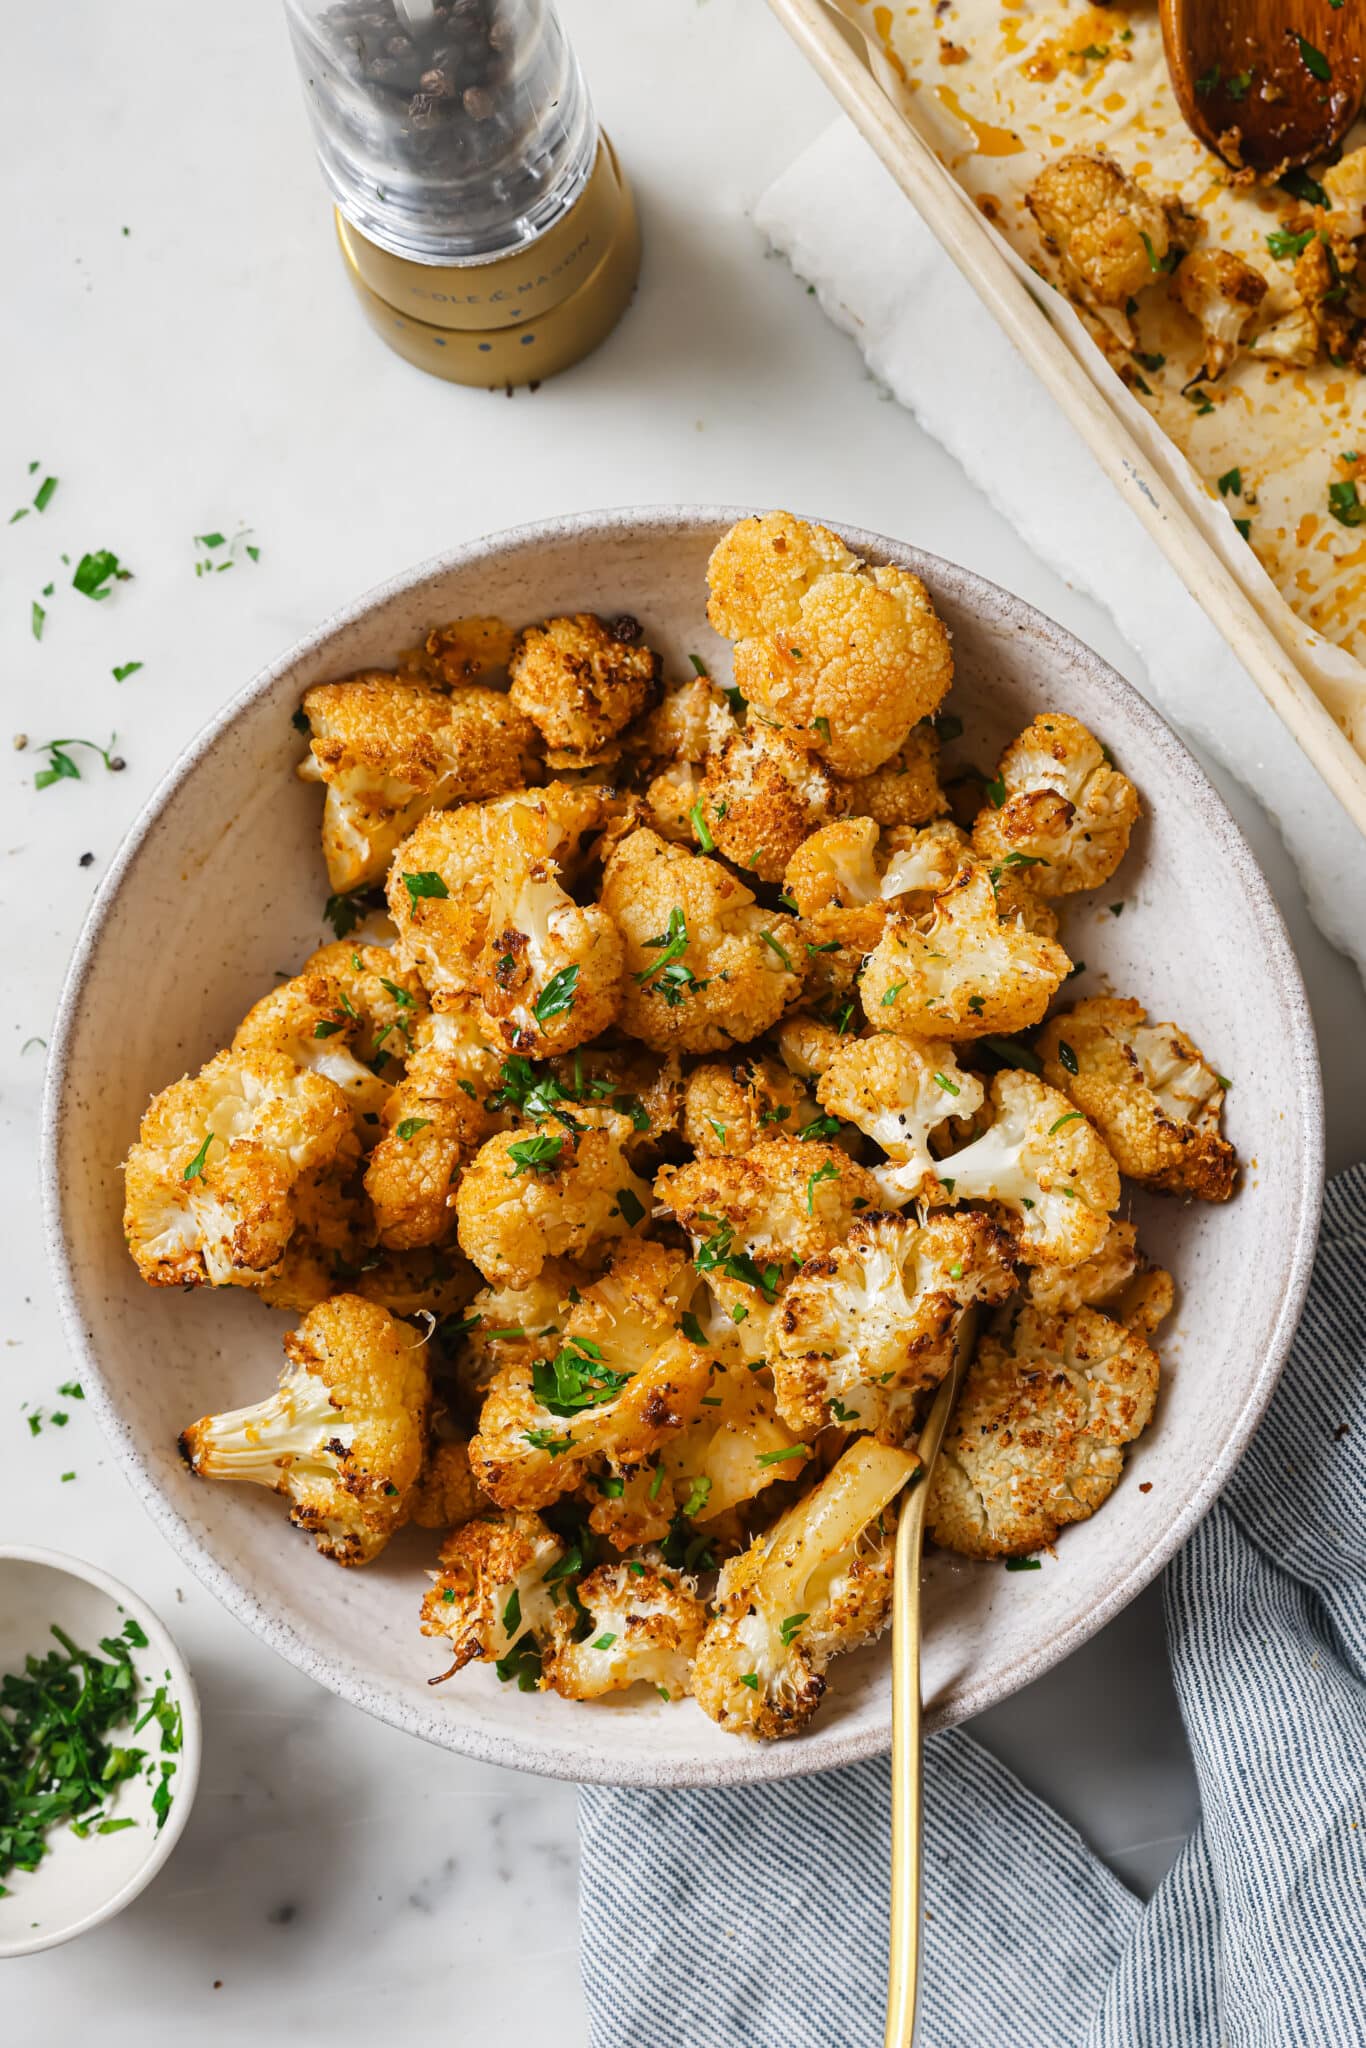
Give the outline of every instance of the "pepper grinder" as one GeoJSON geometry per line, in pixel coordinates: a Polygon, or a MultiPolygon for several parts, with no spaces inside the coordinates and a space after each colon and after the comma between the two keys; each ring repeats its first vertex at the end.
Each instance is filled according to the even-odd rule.
{"type": "Polygon", "coordinates": [[[390,346],[418,367],[457,383],[493,387],[536,382],[577,361],[607,336],[630,300],[639,268],[639,233],[632,198],[609,140],[600,131],[575,57],[550,0],[284,0],[321,166],[332,196],[343,261],[369,320],[390,346]]]}

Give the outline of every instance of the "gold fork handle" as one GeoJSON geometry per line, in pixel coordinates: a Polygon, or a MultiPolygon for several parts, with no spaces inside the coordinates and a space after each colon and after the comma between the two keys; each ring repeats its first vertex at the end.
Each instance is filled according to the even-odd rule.
{"type": "Polygon", "coordinates": [[[888,1993],[884,2048],[912,2048],[918,1999],[921,1898],[923,1723],[920,1658],[921,1633],[920,1572],[927,1485],[923,1476],[904,1505],[897,1529],[892,1649],[893,1687],[891,1810],[891,1901],[888,1993]]]}

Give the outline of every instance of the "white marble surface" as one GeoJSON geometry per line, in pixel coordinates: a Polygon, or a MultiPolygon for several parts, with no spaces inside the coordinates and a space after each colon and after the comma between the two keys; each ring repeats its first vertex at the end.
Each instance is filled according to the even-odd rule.
{"type": "MultiPolygon", "coordinates": [[[[5,1375],[0,1392],[0,1535],[91,1554],[136,1585],[167,1618],[197,1671],[206,1714],[206,1762],[197,1811],[171,1866],[123,1918],[79,1946],[10,1965],[2,2034],[18,2048],[54,2048],[96,2027],[108,2048],[178,2041],[346,2044],[438,2026],[470,2041],[555,2019],[566,2048],[586,2038],[577,1976],[572,1792],[427,1752],[317,1692],[220,1612],[143,1519],[78,1403],[67,1426],[30,1437],[21,1404],[51,1408],[67,1367],[46,1278],[33,1171],[43,1047],[61,969],[93,887],[127,822],[183,742],[254,667],[347,596],[451,540],[547,512],[612,503],[716,498],[787,504],[884,529],[963,561],[1026,595],[1145,681],[1108,616],[1046,571],[935,444],[883,397],[783,264],[765,258],[747,212],[768,182],[829,117],[829,102],[756,0],[565,0],[566,17],[642,203],[648,253],[637,305],[596,359],[533,395],[467,394],[429,382],[383,351],[358,318],[337,265],[277,9],[70,3],[10,21],[0,94],[6,289],[0,331],[0,521],[30,496],[29,460],[62,479],[49,511],[0,530],[0,679],[8,732],[118,738],[127,769],[33,792],[34,755],[5,752],[0,877],[7,996],[0,1052],[5,1375]],[[112,547],[137,573],[98,607],[60,587],[40,646],[29,635],[29,605],[70,554],[112,547]],[[262,562],[197,582],[192,535],[252,526],[262,562]],[[119,686],[109,670],[130,659],[146,666],[119,686]]],[[[1134,1883],[1158,1876],[1193,1814],[1193,1789],[1165,1673],[1158,1602],[1150,1595],[1064,1668],[978,1724],[980,1733],[1063,1806],[1134,1883]]],[[[1284,855],[1255,800],[1222,778],[1287,914],[1312,992],[1329,1082],[1331,1161],[1366,1150],[1366,1097],[1357,1080],[1366,1004],[1357,976],[1315,934],[1284,855]]],[[[1135,574],[1149,544],[1134,526],[1135,574]]]]}

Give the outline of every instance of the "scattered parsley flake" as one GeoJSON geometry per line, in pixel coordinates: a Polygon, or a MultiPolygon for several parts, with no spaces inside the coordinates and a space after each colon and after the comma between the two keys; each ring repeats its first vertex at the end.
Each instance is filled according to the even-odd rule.
{"type": "Polygon", "coordinates": [[[623,1188],[616,1191],[616,1199],[621,1212],[629,1227],[633,1228],[643,1219],[645,1212],[644,1207],[631,1189],[623,1188]]]}
{"type": "Polygon", "coordinates": [[[757,1454],[755,1462],[762,1467],[770,1466],[797,1458],[805,1458],[811,1454],[808,1445],[800,1443],[788,1447],[768,1452],[757,1454]]]}
{"type": "Polygon", "coordinates": [[[795,974],[795,970],[791,959],[786,950],[768,929],[763,929],[760,934],[761,940],[776,956],[788,972],[795,974]]]}
{"type": "Polygon", "coordinates": [[[1079,1064],[1074,1050],[1068,1042],[1060,1039],[1058,1043],[1059,1062],[1067,1073],[1076,1076],[1079,1072],[1079,1064]]]}
{"type": "Polygon", "coordinates": [[[183,1181],[188,1182],[201,1177],[204,1171],[210,1146],[215,1134],[210,1130],[205,1136],[200,1148],[184,1169],[182,1177],[183,1181]]]}
{"type": "Polygon", "coordinates": [[[1243,487],[1240,467],[1235,466],[1222,474],[1217,480],[1217,487],[1221,496],[1231,495],[1241,497],[1243,487]]]}
{"type": "Polygon", "coordinates": [[[715,847],[715,840],[705,820],[700,797],[690,810],[690,817],[698,843],[704,853],[713,851],[715,847]]]}
{"type": "Polygon", "coordinates": [[[107,598],[112,582],[130,580],[132,574],[111,550],[102,549],[84,554],[77,565],[72,580],[73,588],[95,601],[107,598]]]}
{"type": "Polygon", "coordinates": [[[1033,1571],[1042,1569],[1041,1559],[1033,1557],[1010,1557],[1005,1560],[1005,1570],[1013,1572],[1033,1571]]]}
{"type": "Polygon", "coordinates": [[[111,672],[114,680],[121,683],[133,674],[141,670],[144,665],[142,661],[136,660],[114,666],[111,672]]]}
{"type": "Polygon", "coordinates": [[[1322,82],[1330,82],[1332,77],[1331,65],[1325,54],[1300,34],[1295,35],[1300,57],[1306,68],[1314,78],[1322,82]]]}
{"type": "Polygon", "coordinates": [[[580,965],[575,963],[558,971],[549,981],[533,1006],[533,1013],[538,1023],[544,1024],[557,1015],[567,1012],[573,1008],[580,965]]]}
{"type": "Polygon", "coordinates": [[[402,1142],[409,1142],[421,1129],[429,1127],[432,1120],[418,1117],[412,1117],[402,1120],[396,1127],[396,1135],[402,1142]]]}

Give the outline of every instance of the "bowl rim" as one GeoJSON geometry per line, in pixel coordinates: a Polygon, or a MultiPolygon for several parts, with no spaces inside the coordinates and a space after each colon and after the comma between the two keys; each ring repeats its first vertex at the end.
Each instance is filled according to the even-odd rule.
{"type": "Polygon", "coordinates": [[[61,1946],[111,1919],[137,1897],[169,1859],[185,1827],[196,1796],[202,1757],[202,1715],[192,1672],[170,1629],[145,1599],[119,1579],[84,1558],[43,1547],[0,1543],[0,1570],[12,1563],[36,1565],[92,1586],[137,1620],[165,1660],[181,1713],[181,1748],[178,1754],[175,1792],[166,1824],[151,1838],[150,1852],[109,1896],[75,1923],[0,1946],[0,1959],[13,1959],[61,1946]]]}
{"type": "MultiPolygon", "coordinates": [[[[621,1755],[605,1744],[578,1749],[464,1724],[436,1701],[422,1706],[378,1684],[342,1655],[321,1653],[301,1638],[287,1619],[264,1609],[248,1585],[221,1562],[169,1501],[107,1389],[83,1317],[62,1207],[59,1151],[60,1109],[83,990],[113,906],[169,800],[242,713],[345,629],[430,580],[515,550],[646,529],[717,533],[762,507],[692,504],[608,508],[561,515],[483,534],[399,571],[339,608],[260,670],[210,718],[160,778],[130,824],[93,898],[70,959],[55,1011],[42,1106],[40,1171],[45,1234],[65,1337],[79,1363],[93,1411],[142,1504],[173,1548],[230,1612],[296,1667],[383,1722],[478,1760],[572,1782],[646,1786],[720,1786],[795,1778],[887,1753],[891,1726],[813,1733],[794,1743],[734,1743],[735,1753],[683,1763],[661,1757],[621,1755]]],[[[959,1723],[998,1703],[1069,1656],[1152,1582],[1208,1511],[1241,1457],[1270,1399],[1289,1352],[1312,1272],[1324,1180],[1324,1118],[1316,1038],[1304,982],[1283,919],[1247,839],[1208,776],[1180,737],[1129,680],[1070,630],[976,571],[867,528],[799,513],[838,532],[856,554],[926,572],[960,602],[992,605],[1072,663],[1083,662],[1155,748],[1169,773],[1168,802],[1196,801],[1247,898],[1261,940],[1266,974],[1287,1020],[1288,1098],[1301,1161],[1293,1215],[1286,1214],[1288,1257],[1279,1306],[1264,1355],[1219,1450],[1179,1513],[1096,1603],[994,1675],[969,1684],[926,1716],[927,1733],[959,1723]]]]}

